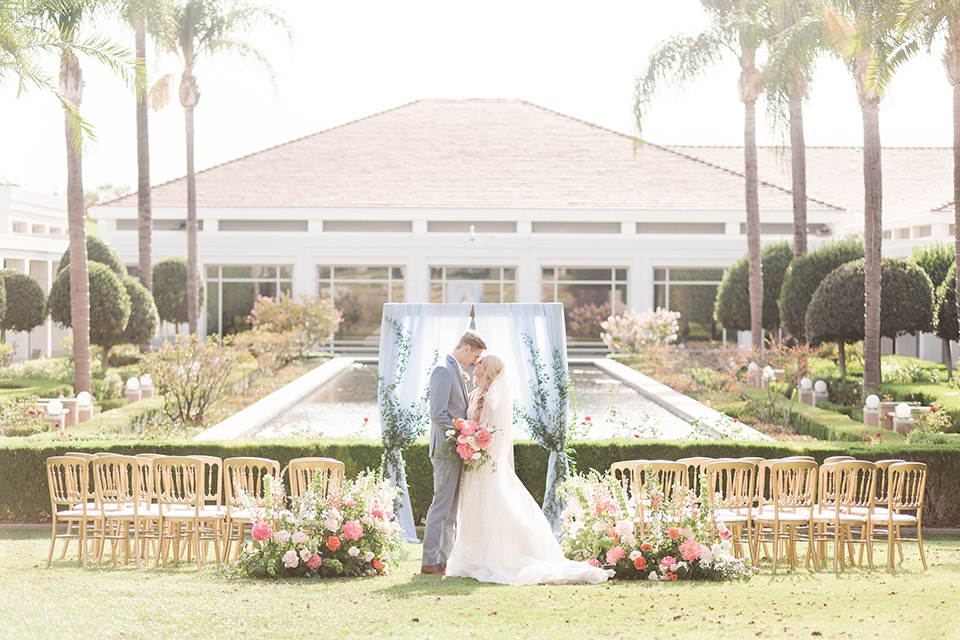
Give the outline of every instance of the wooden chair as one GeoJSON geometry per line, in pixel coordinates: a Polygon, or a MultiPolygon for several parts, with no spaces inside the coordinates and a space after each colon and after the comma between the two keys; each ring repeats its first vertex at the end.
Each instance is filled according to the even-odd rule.
{"type": "Polygon", "coordinates": [[[698,497],[700,493],[701,474],[706,464],[714,461],[714,458],[706,457],[689,457],[676,460],[679,463],[687,466],[687,476],[690,483],[690,487],[698,497]]]}
{"type": "Polygon", "coordinates": [[[46,468],[51,505],[52,527],[50,545],[46,567],[50,567],[57,538],[65,540],[60,558],[65,558],[70,539],[77,539],[79,544],[78,557],[78,566],[87,566],[87,538],[91,528],[95,528],[100,519],[100,512],[90,504],[95,503],[91,494],[87,463],[83,458],[68,456],[57,456],[46,459],[46,468]],[[65,522],[67,531],[63,534],[59,533],[59,525],[65,522]]]}
{"type": "Polygon", "coordinates": [[[927,468],[926,464],[913,462],[899,462],[888,466],[889,480],[888,514],[882,522],[886,524],[888,535],[887,539],[888,569],[892,570],[895,566],[895,545],[902,564],[903,560],[902,542],[907,541],[917,542],[922,563],[925,571],[927,567],[922,538],[922,514],[927,468]],[[903,525],[916,528],[916,538],[907,538],[900,532],[903,525]]]}
{"type": "MultiPolygon", "coordinates": [[[[207,547],[211,541],[217,549],[223,539],[227,510],[223,503],[223,462],[221,458],[213,456],[194,455],[189,457],[196,458],[202,462],[201,502],[200,509],[202,517],[200,521],[201,529],[199,535],[200,541],[203,546],[203,553],[207,554],[207,547]]],[[[187,560],[189,563],[191,547],[188,540],[187,553],[187,560]]]]}
{"type": "Polygon", "coordinates": [[[307,457],[292,459],[288,466],[289,479],[292,499],[296,499],[310,488],[314,483],[318,483],[321,495],[326,496],[330,494],[333,489],[342,487],[345,474],[345,466],[343,462],[332,458],[316,457],[307,457]]]}
{"type": "Polygon", "coordinates": [[[611,464],[610,471],[610,475],[615,479],[629,492],[633,484],[634,478],[634,471],[638,464],[645,463],[647,460],[637,459],[635,460],[619,461],[611,464]]]}
{"type": "MultiPolygon", "coordinates": [[[[658,491],[662,492],[662,498],[666,500],[672,498],[677,487],[684,489],[689,487],[687,475],[687,466],[678,462],[663,460],[638,461],[634,466],[633,474],[632,495],[636,496],[637,514],[641,535],[645,534],[647,527],[653,522],[653,511],[647,508],[652,505],[652,496],[646,494],[644,489],[650,477],[658,491]]],[[[671,513],[666,516],[672,520],[679,520],[679,513],[671,513]]]]}
{"type": "Polygon", "coordinates": [[[128,563],[131,555],[135,556],[136,567],[140,568],[140,545],[138,521],[141,508],[147,506],[141,503],[140,489],[141,485],[141,465],[135,456],[112,455],[99,457],[93,461],[94,478],[97,500],[102,510],[103,524],[101,541],[98,545],[97,564],[102,563],[102,556],[107,542],[111,541],[111,558],[115,567],[117,563],[117,548],[119,544],[124,555],[124,564],[128,563]],[[131,554],[130,540],[133,536],[133,550],[131,554]]]}
{"type": "Polygon", "coordinates": [[[223,562],[229,562],[231,544],[235,542],[234,558],[239,554],[246,532],[247,527],[252,525],[263,516],[266,499],[265,489],[266,485],[265,480],[268,476],[277,481],[281,481],[281,471],[279,462],[270,459],[251,457],[226,458],[223,463],[225,504],[227,511],[223,550],[223,562]]]}
{"type": "MultiPolygon", "coordinates": [[[[158,566],[162,560],[165,567],[172,544],[173,548],[174,565],[178,566],[180,554],[180,543],[189,539],[194,549],[198,550],[196,555],[198,569],[202,567],[206,559],[198,541],[202,524],[215,517],[201,513],[203,497],[202,485],[203,475],[203,462],[195,458],[169,456],[154,460],[155,490],[159,512],[160,547],[157,553],[154,566],[158,566]]],[[[219,557],[220,550],[217,544],[216,551],[219,557]]]]}
{"type": "MultiPolygon", "coordinates": [[[[845,546],[850,547],[854,544],[853,529],[857,526],[860,530],[860,543],[866,547],[870,568],[873,569],[871,537],[869,533],[871,513],[875,504],[877,467],[874,463],[854,460],[845,460],[834,463],[821,465],[817,481],[827,483],[822,495],[818,489],[817,505],[811,515],[811,546],[813,553],[807,556],[813,558],[815,570],[819,568],[819,559],[823,557],[826,541],[833,540],[833,556],[834,572],[842,571],[844,567],[845,546]]],[[[853,552],[851,547],[849,551],[851,565],[853,563],[853,552]]]]}
{"type": "Polygon", "coordinates": [[[756,557],[751,538],[757,467],[752,462],[736,461],[715,461],[705,466],[710,516],[715,525],[721,522],[730,529],[733,537],[733,546],[736,556],[743,557],[742,547],[743,541],[747,542],[753,564],[756,565],[756,557]]]}
{"type": "MultiPolygon", "coordinates": [[[[815,462],[800,460],[782,460],[771,465],[771,500],[754,517],[755,526],[754,537],[755,558],[759,552],[759,545],[769,529],[769,539],[773,547],[773,563],[772,572],[776,572],[780,550],[781,539],[786,543],[785,551],[792,568],[796,568],[797,562],[796,548],[802,527],[810,532],[811,513],[815,503],[818,467],[815,462]]],[[[808,547],[808,556],[812,551],[808,547]]]]}

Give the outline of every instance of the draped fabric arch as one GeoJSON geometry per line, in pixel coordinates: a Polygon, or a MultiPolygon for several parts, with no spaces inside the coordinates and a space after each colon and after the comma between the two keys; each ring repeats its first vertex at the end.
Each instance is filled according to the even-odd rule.
{"type": "Polygon", "coordinates": [[[406,541],[417,542],[401,450],[429,429],[428,381],[432,369],[456,344],[457,338],[471,325],[471,314],[490,351],[500,354],[510,365],[516,391],[519,426],[525,429],[531,438],[550,452],[543,509],[555,531],[559,531],[561,506],[556,490],[566,477],[569,468],[566,450],[568,387],[565,332],[562,303],[538,304],[384,304],[380,346],[378,391],[384,449],[383,458],[383,477],[403,491],[398,512],[400,526],[406,541]]]}

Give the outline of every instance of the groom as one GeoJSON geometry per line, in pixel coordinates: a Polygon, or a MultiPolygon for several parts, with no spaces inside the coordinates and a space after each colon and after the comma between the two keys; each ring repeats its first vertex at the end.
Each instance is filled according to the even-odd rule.
{"type": "Polygon", "coordinates": [[[447,439],[446,432],[453,428],[455,420],[466,418],[469,402],[463,368],[475,363],[487,346],[477,331],[468,330],[461,337],[453,351],[432,371],[429,387],[431,424],[429,440],[429,453],[433,467],[434,489],[433,499],[426,516],[423,545],[422,573],[444,575],[447,558],[452,550],[454,541],[462,461],[453,447],[440,445],[447,439]]]}

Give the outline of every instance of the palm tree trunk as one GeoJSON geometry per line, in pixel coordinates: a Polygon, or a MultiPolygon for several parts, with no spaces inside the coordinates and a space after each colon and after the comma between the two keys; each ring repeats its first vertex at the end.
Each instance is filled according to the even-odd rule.
{"type": "Polygon", "coordinates": [[[763,347],[763,329],[762,325],[763,293],[760,239],[761,234],[759,217],[755,103],[760,94],[762,87],[759,73],[754,65],[754,56],[752,52],[746,52],[740,57],[741,71],[739,82],[740,97],[745,107],[744,142],[745,166],[745,198],[746,204],[749,287],[751,322],[751,340],[753,349],[760,351],[763,347]]]}
{"type": "Polygon", "coordinates": [[[880,316],[882,237],[882,182],[878,100],[862,101],[864,144],[863,148],[865,197],[864,216],[865,292],[865,318],[863,391],[865,395],[875,392],[881,380],[880,367],[880,343],[881,335],[880,316]]]}
{"type": "MultiPolygon", "coordinates": [[[[953,175],[954,197],[955,231],[955,273],[957,280],[955,288],[955,303],[960,311],[960,24],[950,23],[948,30],[948,35],[946,39],[946,46],[942,59],[948,78],[953,90],[953,150],[954,168],[953,175]]],[[[946,342],[946,353],[948,357],[948,373],[952,368],[952,359],[949,342],[946,342]]]]}
{"type": "Polygon", "coordinates": [[[187,195],[188,201],[187,224],[187,297],[189,333],[194,334],[198,333],[199,292],[198,288],[197,223],[197,212],[195,172],[194,161],[194,126],[193,107],[185,109],[186,133],[187,170],[187,195]]]}
{"type": "MultiPolygon", "coordinates": [[[[90,343],[89,332],[89,288],[85,231],[84,202],[80,140],[71,114],[65,113],[65,132],[67,152],[67,198],[70,264],[71,319],[75,373],[75,392],[91,391],[90,343]]],[[[66,52],[61,55],[60,89],[78,110],[82,99],[82,74],[77,57],[73,53],[66,52]]]]}
{"type": "Polygon", "coordinates": [[[794,220],[794,244],[793,249],[794,257],[799,257],[807,254],[807,208],[805,144],[803,126],[802,96],[798,88],[791,94],[789,107],[790,111],[790,122],[793,212],[794,220]]]}
{"type": "MultiPolygon", "coordinates": [[[[140,282],[152,293],[152,218],[149,151],[148,112],[147,87],[137,87],[136,114],[138,174],[138,226],[139,256],[138,269],[140,282]]],[[[142,70],[142,79],[146,79],[146,36],[145,21],[140,19],[136,28],[136,48],[137,64],[142,70]]]]}

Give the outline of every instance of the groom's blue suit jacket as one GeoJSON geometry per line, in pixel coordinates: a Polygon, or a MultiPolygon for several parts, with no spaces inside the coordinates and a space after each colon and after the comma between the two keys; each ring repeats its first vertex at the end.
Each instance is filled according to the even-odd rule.
{"type": "Polygon", "coordinates": [[[447,437],[445,432],[452,428],[455,419],[465,419],[468,406],[468,396],[466,386],[459,365],[454,357],[448,354],[443,363],[437,366],[431,374],[429,386],[431,427],[429,442],[429,452],[431,456],[445,457],[449,452],[439,448],[441,444],[447,437]]]}

